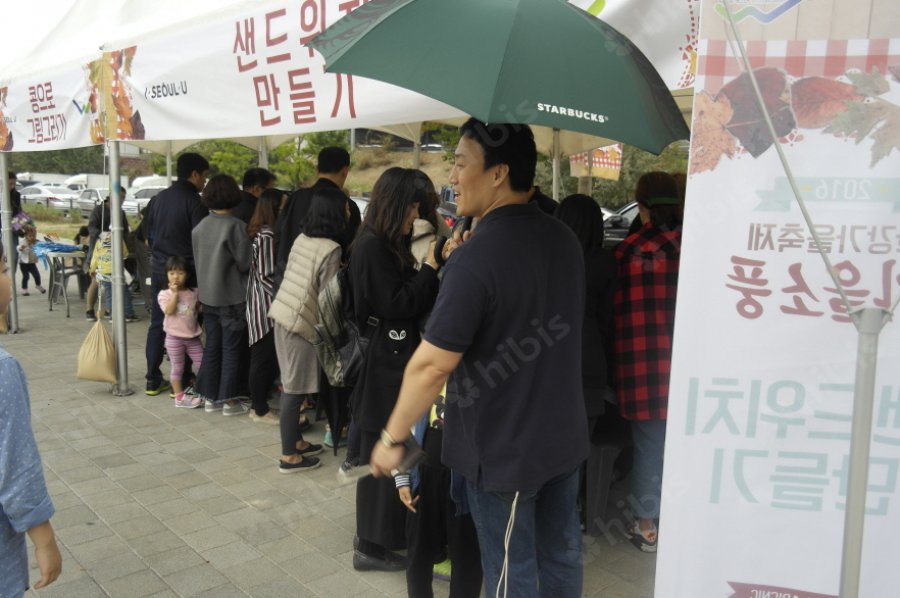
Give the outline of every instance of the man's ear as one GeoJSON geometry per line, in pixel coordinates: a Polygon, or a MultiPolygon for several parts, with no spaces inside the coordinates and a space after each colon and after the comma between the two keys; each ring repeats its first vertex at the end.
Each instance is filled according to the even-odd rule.
{"type": "Polygon", "coordinates": [[[509,171],[509,165],[502,163],[493,167],[494,171],[492,179],[492,184],[495,188],[503,185],[504,181],[508,179],[509,171]]]}

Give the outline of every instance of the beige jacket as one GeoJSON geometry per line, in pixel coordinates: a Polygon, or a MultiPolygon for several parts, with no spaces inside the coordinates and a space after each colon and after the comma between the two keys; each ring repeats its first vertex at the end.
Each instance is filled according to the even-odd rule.
{"type": "Polygon", "coordinates": [[[310,341],[316,339],[314,327],[318,313],[317,303],[319,290],[324,287],[340,268],[341,248],[337,242],[323,238],[311,238],[301,234],[293,244],[281,285],[269,310],[268,317],[284,328],[310,341]]]}
{"type": "Polygon", "coordinates": [[[427,257],[429,245],[435,238],[437,234],[450,238],[451,232],[443,219],[439,218],[439,229],[436,231],[431,223],[418,217],[414,222],[411,241],[411,251],[416,261],[416,268],[419,269],[427,257]]]}

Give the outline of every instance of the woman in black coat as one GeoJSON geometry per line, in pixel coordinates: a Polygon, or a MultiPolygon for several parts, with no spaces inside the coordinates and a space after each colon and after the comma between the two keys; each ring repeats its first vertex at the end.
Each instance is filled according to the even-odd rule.
{"type": "MultiPolygon", "coordinates": [[[[414,169],[392,168],[383,173],[375,184],[364,221],[350,251],[349,269],[356,319],[370,344],[364,369],[351,395],[352,417],[361,434],[360,463],[367,463],[372,450],[396,402],[405,366],[420,341],[418,321],[432,308],[438,291],[437,265],[431,248],[426,264],[418,272],[410,247],[410,237],[420,202],[427,201],[425,190],[417,181],[414,169]]],[[[358,570],[405,570],[405,560],[391,551],[405,547],[405,508],[397,499],[393,479],[368,477],[358,480],[356,505],[358,545],[354,553],[353,565],[358,570]]]]}
{"type": "Polygon", "coordinates": [[[612,252],[603,248],[604,231],[602,213],[598,204],[590,197],[579,193],[565,198],[557,209],[556,216],[570,227],[578,238],[584,250],[586,282],[586,296],[583,326],[582,375],[587,414],[592,428],[596,419],[604,414],[606,397],[615,400],[609,388],[609,367],[612,351],[613,307],[617,266],[612,252]]]}

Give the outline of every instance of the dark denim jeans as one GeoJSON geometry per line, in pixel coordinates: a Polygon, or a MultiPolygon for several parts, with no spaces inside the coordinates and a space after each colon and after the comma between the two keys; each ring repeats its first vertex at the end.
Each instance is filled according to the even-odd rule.
{"type": "MultiPolygon", "coordinates": [[[[570,473],[553,478],[536,491],[519,493],[509,545],[507,595],[519,598],[577,598],[581,596],[583,578],[581,533],[576,506],[578,487],[578,467],[570,473]]],[[[467,495],[472,516],[478,533],[484,577],[486,596],[495,596],[505,555],[504,540],[515,494],[508,492],[485,492],[480,485],[467,480],[467,495]]],[[[502,583],[499,595],[504,595],[502,583]]]]}
{"type": "Polygon", "coordinates": [[[204,317],[203,326],[206,336],[203,358],[195,387],[197,394],[216,403],[220,403],[238,396],[238,375],[246,375],[246,365],[240,364],[240,350],[246,328],[245,303],[234,305],[214,307],[202,304],[204,317]]]}
{"type": "MultiPolygon", "coordinates": [[[[163,362],[165,334],[163,327],[164,315],[158,303],[158,295],[159,291],[167,288],[167,277],[165,272],[152,272],[151,279],[150,322],[145,347],[145,353],[147,364],[146,381],[155,387],[164,379],[160,367],[163,362]]],[[[185,367],[185,375],[190,371],[190,367],[185,367]]]]}

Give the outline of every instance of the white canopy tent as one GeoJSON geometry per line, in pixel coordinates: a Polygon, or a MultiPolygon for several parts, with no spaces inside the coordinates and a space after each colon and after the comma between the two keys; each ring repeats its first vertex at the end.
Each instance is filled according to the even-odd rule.
{"type": "MultiPolygon", "coordinates": [[[[264,153],[300,133],[355,128],[381,129],[418,142],[422,120],[459,122],[464,116],[459,110],[414,93],[375,81],[321,72],[321,57],[303,47],[303,42],[339,18],[351,3],[330,0],[314,3],[280,0],[195,0],[188,3],[171,0],[47,0],[39,6],[44,34],[35,36],[33,28],[10,26],[0,40],[0,169],[6,170],[5,152],[63,149],[117,139],[169,155],[202,139],[231,139],[264,153]]],[[[692,55],[681,47],[696,34],[693,7],[697,0],[675,3],[664,0],[609,0],[602,16],[634,40],[656,66],[671,89],[687,87],[692,55]],[[649,23],[645,17],[648,13],[660,16],[649,23]]],[[[536,130],[539,150],[558,157],[604,145],[609,141],[574,133],[536,130]]],[[[7,23],[26,23],[33,19],[35,5],[14,1],[3,8],[7,23]]],[[[115,320],[114,333],[120,348],[120,392],[127,392],[127,365],[124,361],[125,320],[115,320]]],[[[121,316],[123,279],[120,255],[115,255],[114,313],[121,316]]],[[[12,251],[8,194],[3,191],[3,227],[8,250],[12,251]]],[[[121,247],[122,224],[113,208],[113,251],[121,247]]],[[[117,146],[110,143],[110,176],[118,179],[117,146]]],[[[17,329],[17,312],[13,304],[13,330],[17,329]]],[[[680,93],[682,102],[691,100],[689,93],[680,93]]],[[[586,9],[584,0],[570,0],[586,9]]]]}

